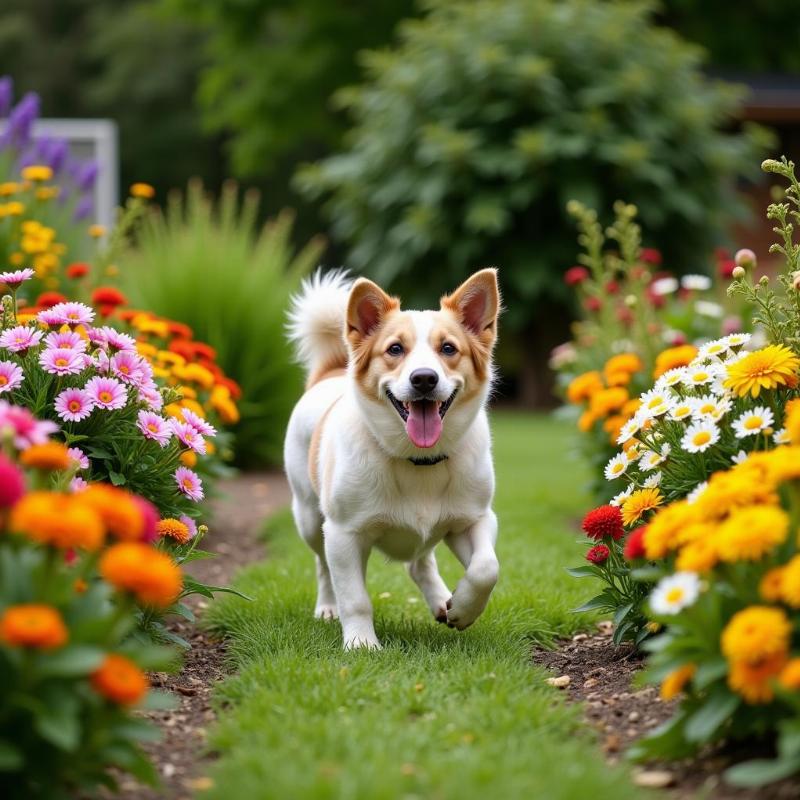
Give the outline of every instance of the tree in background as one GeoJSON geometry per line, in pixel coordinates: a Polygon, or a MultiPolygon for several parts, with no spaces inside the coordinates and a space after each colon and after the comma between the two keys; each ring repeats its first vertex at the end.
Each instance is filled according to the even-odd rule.
{"type": "Polygon", "coordinates": [[[343,151],[303,170],[298,183],[313,198],[324,198],[334,235],[349,245],[347,264],[400,291],[413,302],[427,302],[459,283],[471,269],[498,264],[506,300],[505,331],[514,331],[521,355],[522,396],[531,402],[545,399],[535,369],[564,324],[561,274],[574,256],[574,228],[566,213],[567,200],[575,197],[591,207],[608,210],[618,197],[637,204],[648,243],[661,248],[671,268],[698,270],[739,207],[733,183],[750,167],[758,171],[757,130],[728,131],[739,92],[703,78],[699,50],[651,22],[651,3],[601,3],[588,0],[431,0],[427,17],[402,24],[397,47],[365,56],[366,83],[338,94],[338,101],[348,108],[354,122],[343,151]]]}

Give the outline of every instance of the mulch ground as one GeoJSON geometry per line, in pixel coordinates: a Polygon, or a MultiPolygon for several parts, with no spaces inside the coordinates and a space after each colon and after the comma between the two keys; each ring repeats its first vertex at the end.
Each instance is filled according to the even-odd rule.
{"type": "MultiPolygon", "coordinates": [[[[611,639],[611,622],[600,622],[596,635],[579,634],[552,650],[537,649],[534,653],[534,662],[552,671],[556,684],[566,693],[570,701],[583,704],[585,722],[597,731],[608,762],[614,764],[623,759],[625,750],[636,741],[669,719],[675,711],[677,701],[662,702],[655,687],[636,687],[633,680],[643,666],[642,657],[628,645],[615,646],[611,639]]],[[[696,758],[677,762],[646,764],[634,770],[634,781],[640,785],[663,789],[665,798],[676,800],[703,798],[710,800],[788,800],[800,797],[800,781],[792,780],[757,789],[737,789],[723,783],[721,774],[731,763],[758,755],[752,751],[736,752],[723,749],[710,749],[696,758]]]]}
{"type": "MultiPolygon", "coordinates": [[[[191,650],[186,654],[182,670],[178,674],[158,673],[151,675],[152,686],[171,692],[178,701],[176,708],[165,712],[150,712],[146,715],[156,723],[162,732],[161,741],[145,747],[161,777],[161,786],[156,789],[144,787],[127,777],[120,778],[120,791],[112,796],[126,800],[189,800],[198,789],[209,788],[211,779],[205,775],[214,756],[206,751],[206,731],[216,718],[210,698],[216,684],[228,674],[225,645],[204,632],[200,625],[174,619],[170,624],[171,629],[191,643],[191,650]]],[[[288,488],[284,476],[276,473],[252,473],[220,483],[220,496],[212,505],[213,521],[202,548],[217,553],[217,558],[193,562],[188,570],[200,580],[213,585],[229,585],[237,569],[264,558],[265,550],[259,536],[266,516],[289,501],[288,488]]],[[[200,619],[208,603],[202,597],[192,597],[188,602],[200,619]]]]}

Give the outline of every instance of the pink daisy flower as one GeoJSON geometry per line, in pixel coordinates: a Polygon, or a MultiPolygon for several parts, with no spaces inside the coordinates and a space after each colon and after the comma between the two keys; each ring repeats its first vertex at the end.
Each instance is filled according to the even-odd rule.
{"type": "Polygon", "coordinates": [[[20,270],[0,272],[0,283],[4,284],[13,290],[19,287],[24,282],[32,278],[35,274],[34,270],[29,268],[20,270]]]}
{"type": "Polygon", "coordinates": [[[38,421],[29,410],[23,407],[15,406],[0,400],[0,430],[4,435],[8,431],[13,438],[14,446],[18,449],[22,450],[32,445],[45,443],[50,435],[58,430],[58,426],[51,421],[38,421]]]}
{"type": "Polygon", "coordinates": [[[180,515],[179,520],[185,524],[189,531],[190,539],[196,537],[198,530],[196,522],[190,517],[186,515],[180,515]]]}
{"type": "Polygon", "coordinates": [[[17,326],[4,331],[0,336],[0,347],[8,350],[12,352],[23,352],[32,347],[38,345],[42,338],[44,332],[28,326],[17,326]]]}
{"type": "Polygon", "coordinates": [[[43,369],[50,374],[62,375],[79,374],[85,367],[84,359],[82,354],[70,349],[62,348],[56,349],[47,349],[42,352],[39,357],[39,362],[43,369]]]}
{"type": "Polygon", "coordinates": [[[44,340],[45,344],[50,348],[55,349],[68,349],[83,353],[87,348],[87,343],[79,334],[73,331],[54,331],[47,334],[44,340]]]}
{"type": "Polygon", "coordinates": [[[142,410],[138,412],[137,421],[137,426],[146,438],[156,441],[163,447],[167,445],[172,435],[172,429],[164,418],[152,411],[142,410]]]}
{"type": "Polygon", "coordinates": [[[72,460],[77,463],[80,470],[87,470],[90,466],[90,461],[84,452],[79,447],[68,447],[68,453],[72,460]]]}
{"type": "Polygon", "coordinates": [[[107,326],[100,329],[108,346],[112,349],[120,351],[136,351],[136,342],[134,338],[127,334],[118,331],[111,327],[107,326]]]}
{"type": "Polygon", "coordinates": [[[0,394],[12,391],[18,387],[24,381],[24,376],[22,368],[13,362],[9,361],[0,361],[0,394]]]}
{"type": "Polygon", "coordinates": [[[192,425],[185,423],[173,418],[170,421],[171,428],[177,439],[184,445],[197,453],[202,455],[206,453],[206,443],[200,434],[192,425]]]}
{"type": "Polygon", "coordinates": [[[37,316],[38,321],[47,325],[50,327],[56,327],[61,325],[60,319],[60,315],[58,312],[54,312],[53,308],[46,309],[40,312],[37,316]]]}
{"type": "Polygon", "coordinates": [[[163,407],[164,403],[163,398],[157,386],[154,382],[150,381],[139,388],[139,399],[149,407],[152,411],[160,411],[163,407]]]}
{"type": "Polygon", "coordinates": [[[89,485],[87,481],[83,478],[79,476],[72,477],[70,484],[70,491],[73,493],[78,493],[86,489],[89,485]]]}
{"type": "Polygon", "coordinates": [[[201,434],[208,437],[213,437],[217,435],[217,430],[204,419],[194,412],[188,409],[182,409],[183,420],[201,434]]]}
{"type": "Polygon", "coordinates": [[[190,469],[185,467],[179,467],[174,474],[175,479],[180,491],[191,499],[197,502],[203,499],[204,495],[202,483],[198,475],[190,469]]]}
{"type": "Polygon", "coordinates": [[[91,323],[95,316],[95,312],[92,308],[85,304],[77,302],[67,302],[63,303],[58,303],[49,310],[55,319],[57,319],[59,324],[78,325],[85,325],[91,323]]]}
{"type": "Polygon", "coordinates": [[[110,361],[111,371],[125,383],[136,384],[143,376],[141,364],[142,360],[138,354],[128,351],[120,351],[113,355],[110,361]]]}
{"type": "Polygon", "coordinates": [[[127,401],[127,390],[119,381],[114,378],[97,376],[90,379],[86,384],[85,388],[90,398],[96,406],[109,410],[119,409],[125,406],[127,401]]]}
{"type": "Polygon", "coordinates": [[[77,422],[82,420],[90,415],[94,407],[94,402],[86,391],[78,388],[70,388],[61,392],[55,399],[55,409],[61,419],[70,422],[77,422]]]}

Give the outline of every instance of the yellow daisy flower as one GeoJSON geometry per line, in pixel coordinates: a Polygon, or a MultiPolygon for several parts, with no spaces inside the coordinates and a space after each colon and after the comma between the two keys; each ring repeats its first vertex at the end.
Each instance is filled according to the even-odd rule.
{"type": "Polygon", "coordinates": [[[789,384],[794,385],[800,364],[800,360],[793,351],[782,345],[770,345],[746,356],[728,367],[728,376],[724,381],[724,386],[742,398],[748,394],[754,397],[758,397],[762,389],[771,389],[789,384]]]}
{"type": "Polygon", "coordinates": [[[655,509],[662,504],[664,499],[658,488],[645,488],[633,492],[622,504],[621,508],[624,526],[629,526],[641,519],[644,514],[655,509]]]}

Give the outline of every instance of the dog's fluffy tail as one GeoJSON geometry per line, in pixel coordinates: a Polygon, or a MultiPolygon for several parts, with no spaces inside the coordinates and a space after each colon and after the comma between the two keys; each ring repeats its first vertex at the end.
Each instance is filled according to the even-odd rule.
{"type": "Polygon", "coordinates": [[[297,359],[306,368],[309,384],[313,383],[329,371],[345,367],[348,359],[344,332],[347,304],[352,281],[345,270],[336,270],[325,273],[320,269],[312,276],[304,280],[299,292],[292,297],[288,314],[287,335],[295,349],[297,359]]]}

